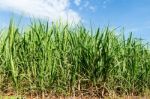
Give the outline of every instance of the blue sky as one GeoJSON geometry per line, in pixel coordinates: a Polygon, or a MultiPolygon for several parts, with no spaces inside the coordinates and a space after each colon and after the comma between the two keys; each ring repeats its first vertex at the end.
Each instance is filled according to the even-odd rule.
{"type": "Polygon", "coordinates": [[[147,41],[150,41],[150,32],[149,34],[150,28],[150,0],[1,0],[0,3],[0,19],[1,21],[0,26],[7,26],[12,15],[14,16],[16,20],[20,18],[21,15],[22,17],[22,23],[26,23],[29,21],[29,17],[35,17],[43,19],[56,20],[60,18],[60,16],[64,21],[69,20],[70,22],[74,21],[76,22],[83,21],[84,24],[89,25],[91,21],[94,25],[98,27],[98,26],[102,27],[108,25],[108,24],[113,27],[124,27],[126,32],[128,32],[132,31],[136,37],[141,37],[147,41]]]}

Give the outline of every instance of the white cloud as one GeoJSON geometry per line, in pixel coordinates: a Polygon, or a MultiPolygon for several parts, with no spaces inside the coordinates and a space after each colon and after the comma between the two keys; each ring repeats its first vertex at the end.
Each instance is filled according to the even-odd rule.
{"type": "Polygon", "coordinates": [[[90,4],[90,1],[86,1],[85,3],[84,1],[83,7],[82,5],[79,9],[81,10],[86,9],[93,11],[91,12],[95,12],[96,11],[96,7],[90,4]]]}
{"type": "Polygon", "coordinates": [[[89,1],[86,1],[84,5],[82,6],[87,7],[88,7],[90,3],[89,1]]]}
{"type": "Polygon", "coordinates": [[[74,2],[78,7],[80,5],[81,1],[82,0],[74,0],[74,2]]]}
{"type": "Polygon", "coordinates": [[[146,30],[150,30],[150,25],[145,25],[147,26],[141,26],[143,27],[139,26],[141,27],[135,26],[137,27],[128,28],[128,31],[131,32],[136,32],[146,30]]]}
{"type": "Polygon", "coordinates": [[[95,12],[95,10],[96,10],[94,6],[90,6],[89,9],[93,11],[91,12],[95,12]]]}
{"type": "Polygon", "coordinates": [[[102,3],[102,8],[105,8],[103,9],[107,8],[107,4],[111,1],[109,0],[104,0],[102,3]]]}
{"type": "Polygon", "coordinates": [[[54,21],[60,19],[62,19],[64,21],[75,22],[79,22],[81,19],[78,13],[75,11],[69,8],[70,4],[69,0],[0,0],[0,9],[7,10],[11,11],[18,14],[25,14],[27,16],[39,18],[48,18],[50,20],[54,21]]]}

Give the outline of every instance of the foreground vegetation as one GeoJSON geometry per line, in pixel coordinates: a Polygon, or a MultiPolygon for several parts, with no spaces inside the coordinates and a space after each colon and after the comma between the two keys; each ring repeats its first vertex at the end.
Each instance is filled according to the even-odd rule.
{"type": "Polygon", "coordinates": [[[1,93],[14,93],[22,95],[33,93],[44,94],[48,93],[72,96],[73,95],[91,95],[100,97],[114,93],[118,95],[132,95],[142,95],[150,90],[150,53],[148,44],[144,43],[139,39],[135,39],[131,33],[127,39],[123,33],[118,34],[113,30],[109,29],[108,27],[103,29],[97,29],[96,31],[88,30],[83,26],[81,25],[72,26],[59,23],[53,24],[55,23],[50,24],[42,22],[34,22],[26,29],[22,30],[18,27],[14,25],[12,20],[8,29],[4,30],[0,33],[0,89],[1,93]]]}

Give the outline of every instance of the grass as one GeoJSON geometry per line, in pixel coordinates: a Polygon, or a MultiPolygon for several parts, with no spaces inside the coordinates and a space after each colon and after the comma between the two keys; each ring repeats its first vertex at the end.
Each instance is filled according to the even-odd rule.
{"type": "Polygon", "coordinates": [[[144,95],[145,93],[149,93],[150,87],[150,54],[149,45],[141,40],[133,37],[132,33],[126,38],[123,33],[118,34],[113,30],[108,27],[102,29],[98,28],[95,32],[88,30],[82,25],[78,25],[72,26],[68,24],[65,25],[61,23],[53,23],[51,24],[43,22],[31,22],[30,26],[26,29],[22,30],[11,21],[8,29],[3,30],[0,34],[0,90],[2,94],[11,93],[22,95],[33,94],[39,94],[43,95],[47,93],[69,96],[82,95],[91,95],[101,97],[105,95],[110,95],[114,93],[118,95],[144,95]]]}

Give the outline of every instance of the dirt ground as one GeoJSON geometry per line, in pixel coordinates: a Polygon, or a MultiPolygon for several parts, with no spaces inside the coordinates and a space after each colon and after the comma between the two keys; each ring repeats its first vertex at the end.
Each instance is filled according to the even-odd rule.
{"type": "Polygon", "coordinates": [[[146,99],[150,99],[150,97],[148,96],[141,97],[139,96],[131,96],[117,97],[107,97],[103,98],[93,97],[88,96],[80,97],[61,97],[63,96],[59,97],[54,96],[42,97],[44,98],[40,97],[31,97],[33,96],[28,97],[24,97],[24,98],[22,96],[22,98],[14,96],[1,96],[0,99],[146,99]]]}

